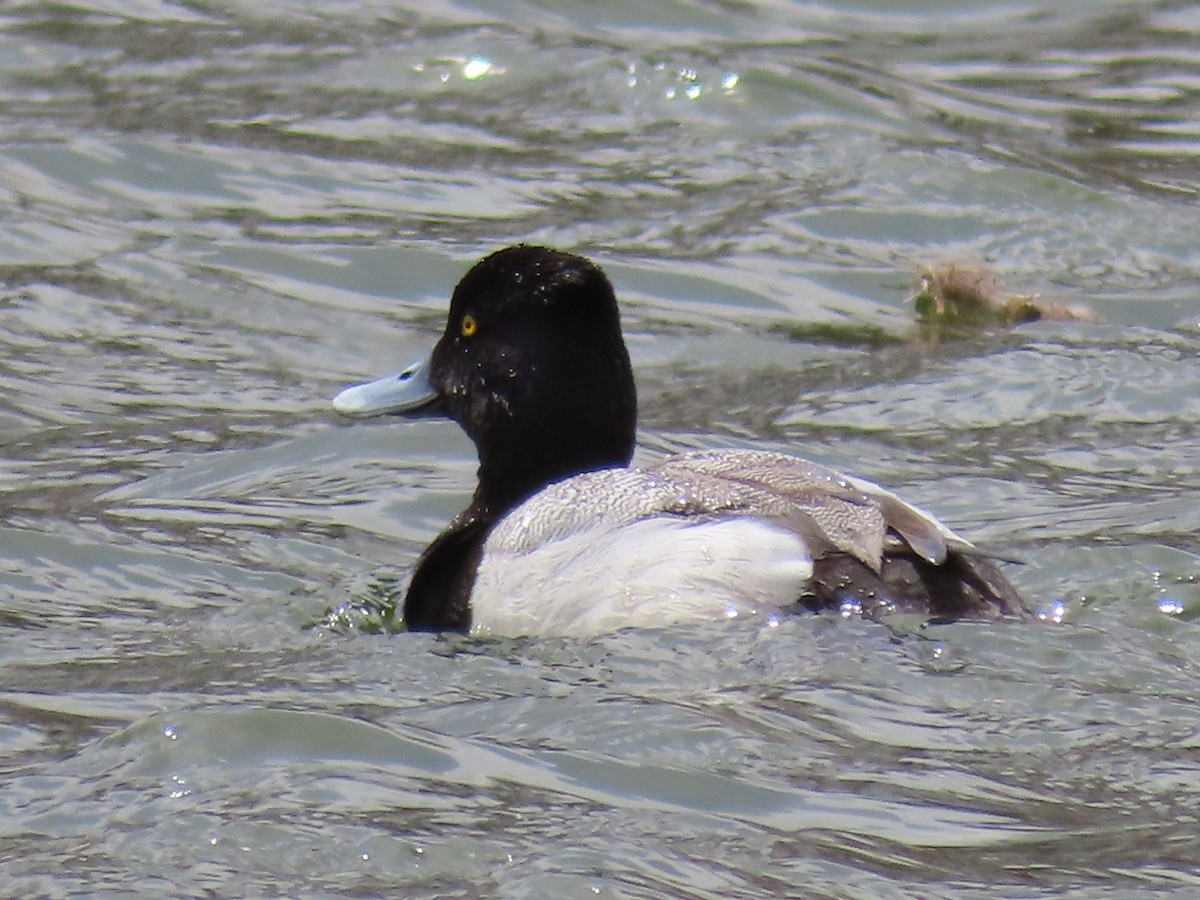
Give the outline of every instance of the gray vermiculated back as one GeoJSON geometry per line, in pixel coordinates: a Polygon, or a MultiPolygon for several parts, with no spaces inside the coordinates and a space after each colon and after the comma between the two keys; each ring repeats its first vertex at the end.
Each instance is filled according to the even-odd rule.
{"type": "Polygon", "coordinates": [[[502,521],[488,538],[488,549],[519,553],[597,526],[615,528],[630,522],[662,515],[707,519],[748,514],[773,520],[804,537],[815,553],[832,548],[850,554],[878,572],[888,527],[895,527],[923,557],[939,560],[945,557],[948,540],[968,547],[927,516],[882,489],[811,462],[783,454],[761,451],[713,450],[680,455],[641,469],[615,469],[586,473],[556,484],[518,507],[502,521]]]}

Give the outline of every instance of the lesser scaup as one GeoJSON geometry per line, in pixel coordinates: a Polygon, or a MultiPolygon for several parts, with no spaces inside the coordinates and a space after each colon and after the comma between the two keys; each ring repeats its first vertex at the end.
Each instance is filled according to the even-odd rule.
{"type": "Polygon", "coordinates": [[[789,455],[763,451],[708,450],[674,456],[644,468],[629,468],[635,441],[637,395],[613,289],[601,268],[580,256],[522,244],[495,252],[471,268],[453,292],[446,329],[428,359],[401,374],[343,390],[332,405],[350,417],[439,410],[458,422],[477,446],[480,464],[473,501],[422,554],[411,577],[402,614],[409,629],[454,629],[507,634],[588,634],[635,626],[803,608],[854,610],[870,616],[917,611],[939,617],[990,617],[1023,613],[1021,600],[994,563],[929,515],[873,484],[789,455]]]}

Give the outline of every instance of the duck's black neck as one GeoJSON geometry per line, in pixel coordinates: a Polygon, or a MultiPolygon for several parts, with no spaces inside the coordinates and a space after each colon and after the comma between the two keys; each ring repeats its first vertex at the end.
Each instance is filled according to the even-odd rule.
{"type": "Polygon", "coordinates": [[[502,450],[487,451],[481,446],[477,488],[467,515],[494,522],[548,485],[580,473],[628,465],[632,457],[635,437],[635,409],[626,409],[623,413],[613,410],[596,410],[594,416],[580,417],[573,423],[560,423],[530,440],[515,442],[502,450]]]}

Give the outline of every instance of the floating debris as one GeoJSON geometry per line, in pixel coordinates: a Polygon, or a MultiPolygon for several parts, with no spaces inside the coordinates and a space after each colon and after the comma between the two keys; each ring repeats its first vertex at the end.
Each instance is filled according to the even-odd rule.
{"type": "Polygon", "coordinates": [[[941,261],[919,267],[919,288],[913,299],[915,310],[922,323],[974,328],[992,325],[1013,325],[1043,320],[1099,323],[1101,319],[1094,311],[1084,305],[1043,300],[1038,294],[1016,294],[1003,290],[991,270],[983,264],[965,261],[941,261]]]}
{"type": "Polygon", "coordinates": [[[768,327],[771,332],[785,335],[790,341],[842,346],[856,346],[877,349],[894,345],[916,346],[972,336],[982,330],[1009,327],[1039,321],[1101,323],[1103,318],[1085,304],[1045,300],[1037,293],[1014,293],[1004,289],[991,269],[986,264],[959,260],[944,260],[917,266],[918,286],[909,297],[917,314],[916,329],[897,329],[852,320],[774,323],[768,327]]]}

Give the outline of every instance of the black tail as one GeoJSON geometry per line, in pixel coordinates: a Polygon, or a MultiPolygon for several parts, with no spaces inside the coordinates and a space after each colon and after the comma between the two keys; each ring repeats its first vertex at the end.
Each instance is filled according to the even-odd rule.
{"type": "Polygon", "coordinates": [[[837,553],[815,560],[813,576],[799,604],[812,611],[844,608],[846,603],[858,604],[866,617],[881,617],[892,612],[917,613],[939,618],[965,618],[986,619],[1007,616],[1023,617],[1029,614],[1017,593],[991,559],[955,551],[941,564],[931,563],[911,553],[886,553],[879,574],[854,557],[837,553]]]}

